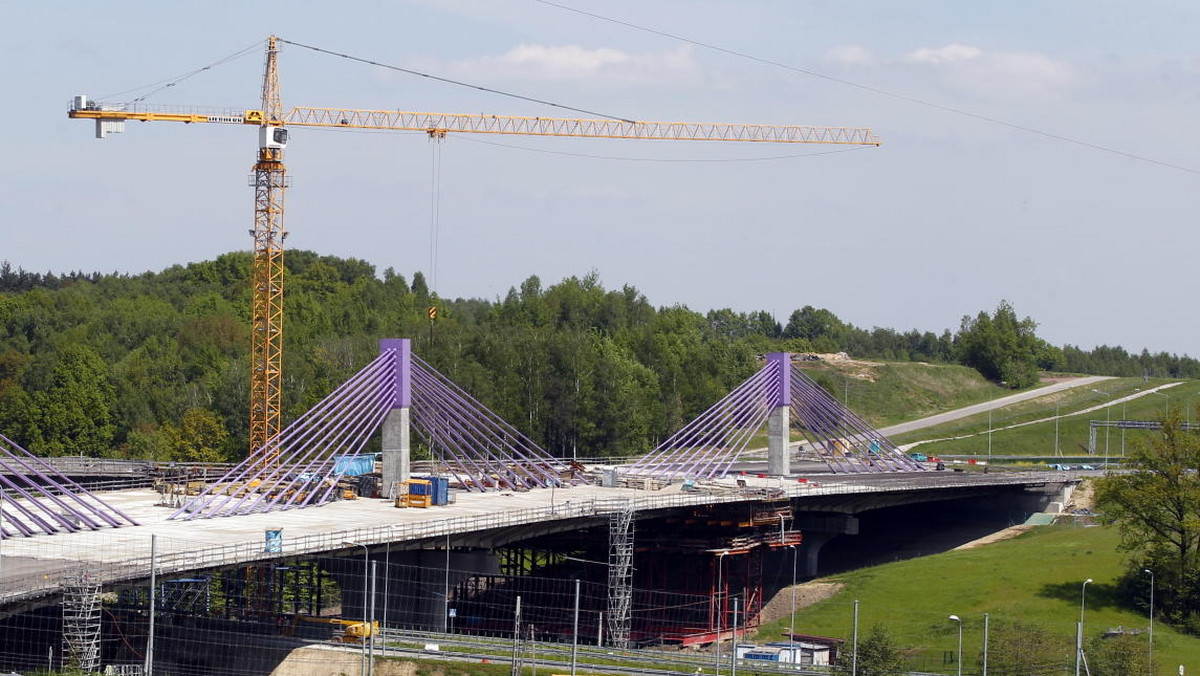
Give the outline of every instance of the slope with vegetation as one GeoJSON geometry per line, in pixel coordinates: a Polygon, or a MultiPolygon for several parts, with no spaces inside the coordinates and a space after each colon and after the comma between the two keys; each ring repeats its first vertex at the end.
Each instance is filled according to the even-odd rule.
{"type": "MultiPolygon", "coordinates": [[[[1042,368],[1087,361],[1083,352],[1047,347],[1007,305],[965,321],[957,334],[858,328],[842,322],[829,310],[801,307],[782,325],[767,312],[695,311],[681,306],[655,307],[632,286],[607,291],[594,273],[545,287],[533,276],[497,300],[436,298],[419,272],[409,281],[389,268],[381,276],[366,262],[295,251],[288,253],[283,400],[284,421],[303,412],[375,356],[379,337],[413,337],[417,353],[557,455],[624,455],[648,450],[753,373],[763,352],[849,352],[857,357],[938,363],[948,379],[967,378],[963,364],[1016,388],[1031,365],[1042,368]],[[430,327],[425,308],[439,306],[438,323],[430,327]]],[[[40,455],[73,454],[198,461],[232,460],[244,454],[247,427],[248,349],[250,254],[233,253],[208,261],[142,274],[35,274],[0,264],[0,431],[40,455]]],[[[988,386],[980,381],[955,389],[942,382],[925,390],[916,382],[929,377],[903,363],[882,367],[876,379],[817,371],[818,378],[835,396],[866,404],[877,425],[984,399],[988,386]]],[[[1121,356],[1105,349],[1103,368],[1165,371],[1173,375],[1200,373],[1198,361],[1166,355],[1121,356]]]]}
{"type": "MultiPolygon", "coordinates": [[[[1072,669],[1075,626],[1078,621],[1083,580],[1093,579],[1087,590],[1085,631],[1092,674],[1145,673],[1148,644],[1147,589],[1132,598],[1124,592],[1121,581],[1128,563],[1117,548],[1120,538],[1116,529],[1101,527],[1045,526],[1007,541],[858,570],[827,579],[844,585],[834,597],[800,610],[795,621],[796,633],[852,638],[854,602],[858,600],[860,641],[866,641],[875,625],[883,627],[892,646],[903,657],[906,670],[954,674],[958,626],[948,617],[955,614],[963,620],[963,673],[979,673],[984,613],[989,615],[989,674],[1064,674],[1072,669]],[[1111,644],[1099,636],[1118,627],[1135,633],[1123,651],[1133,651],[1141,668],[1137,671],[1098,670],[1094,662],[1111,644]]],[[[1160,621],[1154,628],[1156,673],[1174,672],[1174,664],[1194,665],[1200,658],[1200,640],[1178,632],[1160,621]]],[[[785,618],[759,627],[759,640],[775,640],[788,630],[790,620],[785,618]]]]}

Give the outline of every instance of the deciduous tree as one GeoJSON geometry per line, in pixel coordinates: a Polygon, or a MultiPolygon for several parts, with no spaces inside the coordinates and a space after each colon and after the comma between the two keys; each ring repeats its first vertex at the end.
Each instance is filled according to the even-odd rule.
{"type": "Polygon", "coordinates": [[[1123,548],[1135,553],[1132,573],[1137,576],[1145,566],[1154,570],[1160,593],[1160,609],[1177,621],[1184,621],[1187,610],[1196,608],[1200,598],[1197,588],[1197,568],[1200,563],[1200,435],[1184,430],[1178,412],[1173,412],[1164,422],[1162,429],[1152,435],[1148,443],[1135,442],[1124,465],[1131,471],[1105,477],[1097,482],[1096,504],[1106,521],[1117,525],[1121,531],[1123,548]]]}

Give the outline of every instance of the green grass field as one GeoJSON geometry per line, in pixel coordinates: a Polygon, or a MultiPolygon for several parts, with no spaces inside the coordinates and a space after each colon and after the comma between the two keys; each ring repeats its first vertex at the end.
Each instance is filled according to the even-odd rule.
{"type": "MultiPolygon", "coordinates": [[[[1147,628],[1147,615],[1119,605],[1112,585],[1123,569],[1123,555],[1117,551],[1118,536],[1113,529],[1100,527],[1045,526],[1008,541],[858,570],[826,579],[846,585],[835,597],[798,612],[795,631],[802,633],[847,638],[851,637],[854,599],[858,599],[860,636],[875,623],[884,623],[897,645],[909,652],[911,670],[953,674],[954,666],[943,661],[956,650],[957,627],[948,617],[955,613],[964,620],[964,673],[977,673],[975,659],[982,647],[983,612],[989,613],[992,623],[1013,620],[1036,623],[1062,639],[1067,654],[1071,654],[1079,614],[1082,582],[1089,577],[1095,580],[1087,588],[1086,636],[1091,637],[1111,627],[1147,628]]],[[[1176,673],[1178,664],[1200,669],[1200,639],[1183,636],[1156,622],[1155,651],[1161,674],[1176,673]]],[[[787,618],[760,627],[758,641],[777,640],[789,623],[787,618]]]]}
{"type": "Polygon", "coordinates": [[[988,382],[974,370],[963,366],[902,362],[839,362],[803,362],[803,371],[819,383],[836,398],[877,427],[903,422],[978,403],[1012,392],[988,382]]]}

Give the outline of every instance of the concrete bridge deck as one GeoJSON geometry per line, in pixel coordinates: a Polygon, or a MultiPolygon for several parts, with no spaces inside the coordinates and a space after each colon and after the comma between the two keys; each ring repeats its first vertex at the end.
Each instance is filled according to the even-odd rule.
{"type": "Polygon", "coordinates": [[[914,501],[936,501],[996,488],[1068,483],[1080,477],[1066,472],[974,473],[926,472],[866,475],[808,475],[802,484],[798,478],[739,476],[705,483],[701,492],[682,492],[677,484],[655,491],[589,486],[519,492],[459,493],[455,503],[443,507],[396,509],[389,501],[370,499],[346,500],[324,506],[263,514],[189,521],[169,521],[174,508],[159,506],[160,496],[150,488],[104,493],[104,499],[139,522],[139,526],[5,540],[0,545],[0,605],[56,594],[64,576],[85,568],[106,584],[148,578],[152,534],[157,538],[157,571],[166,575],[351,549],[349,542],[370,546],[388,544],[401,549],[439,546],[450,535],[456,546],[493,547],[534,535],[561,531],[601,522],[631,505],[639,517],[700,505],[759,501],[769,497],[790,497],[798,510],[854,512],[914,501]],[[278,551],[267,551],[264,534],[266,530],[283,530],[278,551]]]}

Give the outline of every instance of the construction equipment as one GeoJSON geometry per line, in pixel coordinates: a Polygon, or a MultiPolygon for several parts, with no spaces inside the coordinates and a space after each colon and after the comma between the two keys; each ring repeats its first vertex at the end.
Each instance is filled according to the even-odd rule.
{"type": "Polygon", "coordinates": [[[284,633],[289,636],[294,634],[296,623],[302,622],[331,625],[335,628],[330,640],[335,642],[348,643],[360,643],[379,630],[379,622],[366,622],[359,620],[352,620],[330,617],[322,617],[299,614],[292,616],[292,622],[284,633]]]}
{"type": "MultiPolygon", "coordinates": [[[[248,125],[259,126],[259,149],[250,184],[255,188],[253,287],[249,448],[252,453],[265,445],[280,430],[281,372],[283,346],[284,193],[288,180],[283,158],[288,139],[288,127],[313,127],[427,132],[432,138],[443,138],[448,132],[463,133],[624,139],[863,145],[878,146],[879,140],[870,128],[659,122],[641,122],[617,119],[583,119],[430,113],[334,108],[293,107],[285,113],[281,103],[278,64],[279,44],[288,42],[272,35],[268,38],[260,109],[199,112],[179,109],[136,107],[91,101],[86,95],[74,96],[68,114],[70,118],[95,120],[97,138],[124,131],[125,121],[156,121],[248,125]]],[[[271,464],[278,453],[269,452],[261,462],[271,464]]]]}

